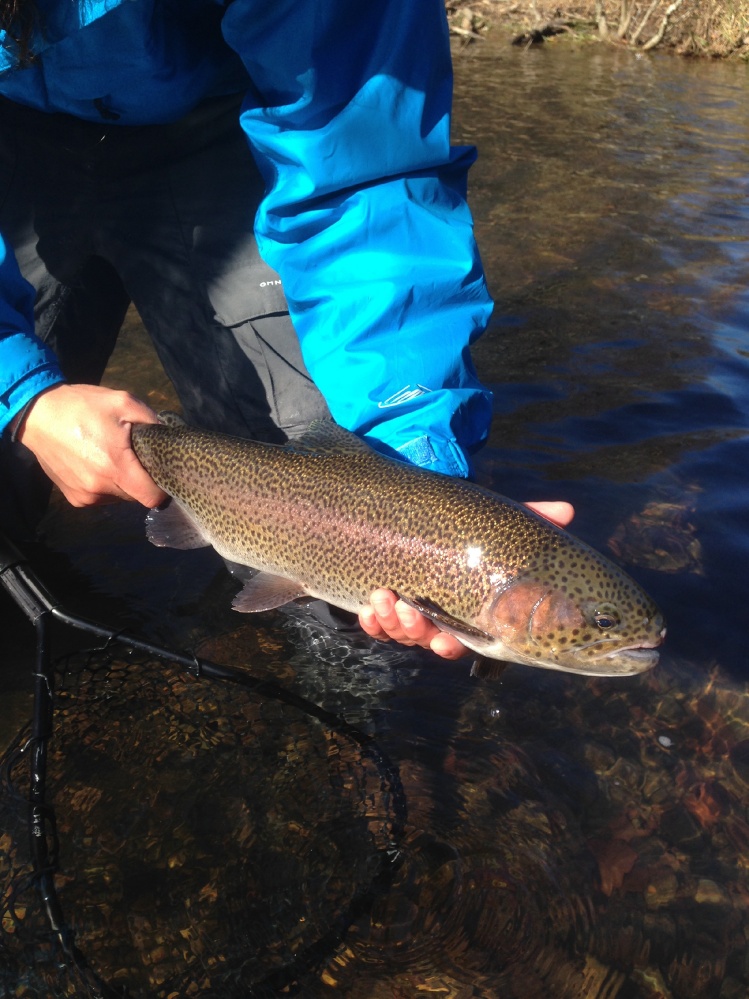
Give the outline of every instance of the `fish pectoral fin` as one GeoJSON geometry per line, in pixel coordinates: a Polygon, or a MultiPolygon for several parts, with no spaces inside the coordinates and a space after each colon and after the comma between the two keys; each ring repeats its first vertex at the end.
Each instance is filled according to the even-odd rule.
{"type": "Polygon", "coordinates": [[[250,613],[274,609],[287,603],[299,597],[307,595],[307,591],[302,584],[290,579],[261,571],[245,582],[243,588],[236,596],[232,604],[233,609],[242,613],[250,613]]]}
{"type": "Polygon", "coordinates": [[[480,656],[473,661],[469,675],[480,679],[495,680],[500,679],[510,663],[502,661],[490,660],[482,656],[480,656]]]}
{"type": "Polygon", "coordinates": [[[446,612],[432,601],[424,598],[411,598],[399,593],[399,598],[409,605],[434,621],[440,629],[460,639],[464,638],[469,639],[473,645],[491,645],[495,640],[491,635],[456,618],[446,612]]]}
{"type": "Polygon", "coordinates": [[[244,564],[232,561],[227,558],[222,556],[225,566],[230,573],[243,583],[246,583],[257,576],[260,570],[244,564]]]}
{"type": "Polygon", "coordinates": [[[210,542],[205,536],[201,528],[190,519],[188,514],[173,500],[169,500],[160,507],[150,510],[146,517],[146,532],[148,540],[153,544],[160,547],[169,547],[182,550],[186,550],[210,546],[210,542]]]}

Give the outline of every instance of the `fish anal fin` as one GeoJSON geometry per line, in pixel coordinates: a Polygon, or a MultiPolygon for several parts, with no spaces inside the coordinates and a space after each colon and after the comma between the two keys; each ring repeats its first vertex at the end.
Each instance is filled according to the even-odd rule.
{"type": "Polygon", "coordinates": [[[195,549],[209,546],[211,542],[207,539],[199,526],[195,524],[186,512],[174,500],[170,500],[160,507],[150,510],[146,517],[146,532],[148,540],[153,544],[159,547],[169,547],[181,550],[195,549]]]}
{"type": "Polygon", "coordinates": [[[494,638],[485,632],[466,623],[452,616],[427,598],[411,598],[399,593],[399,598],[412,607],[435,622],[440,629],[460,639],[469,639],[472,645],[489,645],[495,642],[494,638]]]}
{"type": "Polygon", "coordinates": [[[233,609],[241,613],[251,613],[270,610],[281,606],[301,596],[306,596],[307,592],[303,585],[293,580],[261,571],[245,581],[243,588],[235,597],[232,605],[233,609]]]}

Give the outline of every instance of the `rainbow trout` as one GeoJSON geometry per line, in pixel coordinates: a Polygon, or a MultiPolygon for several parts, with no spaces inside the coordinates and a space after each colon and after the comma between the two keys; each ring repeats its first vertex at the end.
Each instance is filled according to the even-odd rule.
{"type": "Polygon", "coordinates": [[[185,549],[211,545],[224,559],[259,571],[248,578],[232,605],[240,612],[266,611],[301,597],[315,597],[357,613],[377,587],[389,588],[483,657],[597,676],[640,673],[654,666],[665,631],[663,617],[648,595],[622,570],[582,542],[520,504],[464,480],[441,475],[382,456],[355,435],[329,422],[315,422],[302,437],[280,447],[199,430],[171,420],[169,425],[134,425],[132,444],[141,463],[172,500],[147,515],[147,534],[153,544],[185,549]]]}

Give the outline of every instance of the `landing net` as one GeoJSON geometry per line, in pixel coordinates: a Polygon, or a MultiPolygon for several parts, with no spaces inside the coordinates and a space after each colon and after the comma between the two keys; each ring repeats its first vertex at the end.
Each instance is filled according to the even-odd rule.
{"type": "Polygon", "coordinates": [[[41,650],[34,717],[0,761],[0,996],[49,997],[210,997],[214,999],[297,994],[343,939],[349,926],[387,885],[395,865],[406,809],[398,773],[372,739],[333,715],[277,685],[224,666],[152,654],[116,638],[99,647],[52,660],[41,650]]]}

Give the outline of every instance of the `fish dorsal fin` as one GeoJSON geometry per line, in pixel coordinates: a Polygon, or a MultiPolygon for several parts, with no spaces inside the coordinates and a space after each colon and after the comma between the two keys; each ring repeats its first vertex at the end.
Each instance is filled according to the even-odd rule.
{"type": "Polygon", "coordinates": [[[157,414],[160,425],[161,424],[170,427],[184,427],[188,425],[182,416],[172,411],[162,411],[157,414]]]}
{"type": "Polygon", "coordinates": [[[319,454],[326,453],[353,454],[372,453],[371,449],[363,439],[330,420],[314,420],[303,434],[291,440],[286,444],[286,448],[300,454],[319,454]]]}
{"type": "Polygon", "coordinates": [[[148,540],[153,544],[160,547],[169,547],[181,550],[186,550],[210,546],[211,542],[206,537],[202,530],[176,502],[170,499],[163,506],[150,510],[146,517],[146,532],[148,540]]]}
{"type": "Polygon", "coordinates": [[[425,598],[413,598],[407,597],[402,594],[398,594],[400,599],[434,621],[440,629],[460,639],[462,638],[469,639],[472,645],[491,645],[495,640],[492,636],[485,632],[453,617],[433,602],[425,598]]]}
{"type": "Polygon", "coordinates": [[[270,610],[281,606],[299,597],[308,595],[305,589],[299,582],[261,571],[245,581],[243,588],[235,597],[232,605],[234,610],[243,613],[249,613],[270,610]]]}

